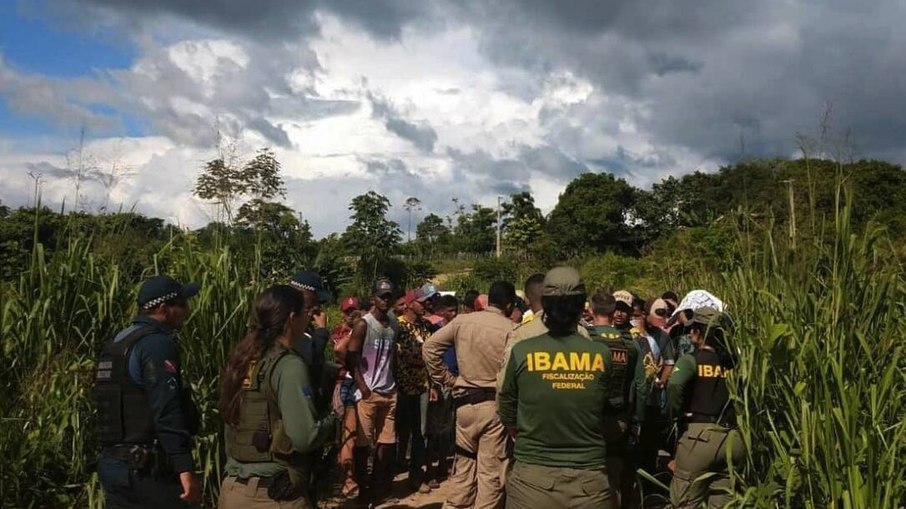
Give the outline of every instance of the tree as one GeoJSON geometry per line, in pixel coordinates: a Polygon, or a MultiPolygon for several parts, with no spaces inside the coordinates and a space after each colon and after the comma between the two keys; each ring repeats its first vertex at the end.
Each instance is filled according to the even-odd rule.
{"type": "Polygon", "coordinates": [[[267,148],[261,148],[255,157],[240,167],[228,162],[232,160],[221,157],[207,162],[202,172],[197,179],[193,194],[202,199],[211,201],[220,207],[227,222],[232,223],[235,204],[245,199],[257,199],[259,204],[267,202],[278,196],[285,197],[285,187],[280,171],[280,164],[275,157],[274,152],[267,148]]]}
{"type": "Polygon", "coordinates": [[[494,250],[496,239],[496,210],[473,203],[472,212],[468,213],[463,212],[458,215],[458,222],[455,229],[455,243],[460,251],[475,253],[487,253],[494,250]]]}
{"type": "Polygon", "coordinates": [[[350,218],[353,222],[345,231],[342,237],[344,244],[351,253],[359,257],[361,270],[360,274],[364,279],[363,283],[372,280],[377,277],[379,267],[393,255],[400,245],[401,231],[398,224],[386,217],[390,204],[389,198],[370,190],[368,193],[354,197],[348,209],[353,212],[350,218]]]}
{"type": "Polygon", "coordinates": [[[422,255],[433,256],[438,253],[444,252],[445,248],[449,246],[451,232],[449,227],[445,224],[443,219],[435,214],[430,213],[416,226],[416,243],[419,251],[422,255]]]}
{"type": "Polygon", "coordinates": [[[239,209],[236,219],[236,223],[240,230],[240,248],[255,245],[259,249],[261,267],[271,274],[289,273],[306,264],[315,255],[310,226],[289,207],[281,203],[265,201],[257,198],[242,205],[239,209]]]}
{"type": "Polygon", "coordinates": [[[528,253],[530,245],[543,233],[544,219],[540,210],[535,206],[532,194],[528,191],[512,194],[509,201],[502,205],[504,215],[503,224],[503,231],[508,243],[524,254],[528,253]]]}
{"type": "Polygon", "coordinates": [[[421,202],[417,197],[410,197],[405,200],[404,207],[408,213],[407,241],[411,243],[412,210],[421,210],[420,206],[421,202]]]}
{"type": "Polygon", "coordinates": [[[633,188],[623,180],[606,173],[585,173],[570,182],[560,197],[548,220],[547,230],[564,255],[569,257],[590,252],[602,252],[610,249],[623,251],[630,232],[625,220],[633,204],[633,188]]]}

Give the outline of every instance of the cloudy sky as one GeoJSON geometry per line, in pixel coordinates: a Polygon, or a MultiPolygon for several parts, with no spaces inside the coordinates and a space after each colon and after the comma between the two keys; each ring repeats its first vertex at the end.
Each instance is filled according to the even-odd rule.
{"type": "Polygon", "coordinates": [[[564,186],[580,172],[612,172],[638,186],[754,156],[794,156],[797,133],[815,135],[827,111],[831,129],[857,156],[906,163],[906,4],[900,0],[850,1],[763,0],[758,2],[635,0],[557,2],[549,0],[440,1],[164,0],[2,0],[0,10],[0,200],[7,205],[31,204],[36,179],[40,180],[44,203],[89,209],[130,207],[193,228],[211,218],[211,208],[192,197],[191,188],[203,162],[216,157],[227,139],[238,157],[250,157],[259,147],[274,147],[287,179],[287,202],[307,219],[318,236],[346,228],[350,198],[373,189],[391,198],[394,217],[406,227],[402,205],[408,195],[422,199],[425,211],[447,214],[459,202],[494,205],[497,196],[530,189],[545,212],[552,208],[564,186]],[[76,203],[75,169],[84,169],[76,203]]]}

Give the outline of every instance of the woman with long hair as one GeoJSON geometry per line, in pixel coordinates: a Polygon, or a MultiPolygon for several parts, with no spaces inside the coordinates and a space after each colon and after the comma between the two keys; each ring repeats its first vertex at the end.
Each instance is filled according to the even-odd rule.
{"type": "Polygon", "coordinates": [[[335,419],[332,415],[321,421],[317,419],[309,371],[302,358],[291,349],[292,342],[303,335],[308,325],[309,317],[301,294],[286,284],[267,288],[254,302],[250,330],[234,348],[222,372],[219,408],[226,425],[226,450],[228,458],[220,493],[219,509],[245,509],[249,507],[273,507],[303,509],[312,507],[309,465],[308,457],[334,432],[335,419]]]}
{"type": "Polygon", "coordinates": [[[714,308],[704,307],[695,311],[688,326],[690,339],[696,349],[694,353],[683,355],[678,362],[668,383],[668,397],[671,414],[685,418],[689,425],[677,444],[674,474],[670,490],[673,505],[678,508],[697,508],[703,503],[712,508],[723,507],[732,499],[731,469],[742,464],[745,452],[742,440],[736,428],[736,415],[730,396],[727,380],[737,363],[736,355],[728,342],[722,314],[714,308]]]}

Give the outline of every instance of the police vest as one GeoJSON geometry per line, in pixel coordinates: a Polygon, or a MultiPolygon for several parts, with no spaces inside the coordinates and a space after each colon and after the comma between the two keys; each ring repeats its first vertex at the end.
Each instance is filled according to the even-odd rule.
{"type": "Polygon", "coordinates": [[[118,342],[114,342],[115,337],[108,341],[103,348],[98,364],[92,397],[97,413],[96,431],[98,440],[101,445],[130,444],[151,444],[156,438],[154,420],[148,399],[144,390],[131,379],[128,372],[128,360],[133,347],[146,336],[157,331],[155,327],[143,325],[118,342]]]}
{"type": "Polygon", "coordinates": [[[273,347],[268,350],[260,361],[252,361],[242,387],[243,397],[240,407],[238,427],[228,429],[226,443],[227,455],[240,462],[276,462],[296,471],[304,464],[304,457],[299,453],[294,451],[290,439],[286,434],[283,420],[272,386],[272,377],[275,367],[285,355],[299,355],[288,349],[280,347],[273,347]]]}
{"type": "Polygon", "coordinates": [[[627,389],[629,380],[635,375],[629,370],[633,362],[634,353],[629,352],[631,348],[618,329],[610,327],[595,327],[592,332],[592,338],[607,345],[611,353],[612,367],[611,376],[608,382],[608,401],[615,410],[622,410],[626,408],[628,401],[627,389]]]}
{"type": "Polygon", "coordinates": [[[730,371],[721,366],[719,356],[711,350],[699,350],[694,355],[696,361],[697,371],[693,382],[688,411],[692,413],[691,422],[724,422],[731,423],[735,422],[735,410],[729,400],[729,394],[726,379],[730,371]]]}

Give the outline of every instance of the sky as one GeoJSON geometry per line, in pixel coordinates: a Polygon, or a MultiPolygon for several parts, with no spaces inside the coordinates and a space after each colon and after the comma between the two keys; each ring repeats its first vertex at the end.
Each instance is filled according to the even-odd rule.
{"type": "Polygon", "coordinates": [[[204,162],[225,154],[240,162],[265,146],[273,149],[282,165],[289,205],[302,214],[317,237],[344,230],[349,220],[351,198],[373,189],[391,199],[391,217],[406,227],[405,199],[413,195],[423,201],[414,223],[429,212],[451,214],[457,203],[495,206],[497,197],[528,190],[548,213],[567,184],[582,172],[610,172],[643,189],[671,175],[708,171],[752,157],[797,157],[803,138],[811,151],[906,163],[906,30],[906,4],[900,0],[850,1],[763,0],[758,2],[635,0],[553,2],[548,0],[442,1],[262,0],[3,0],[0,11],[0,201],[9,206],[32,205],[37,184],[44,205],[94,211],[132,209],[193,229],[215,218],[214,207],[193,197],[191,190],[204,162]]]}

